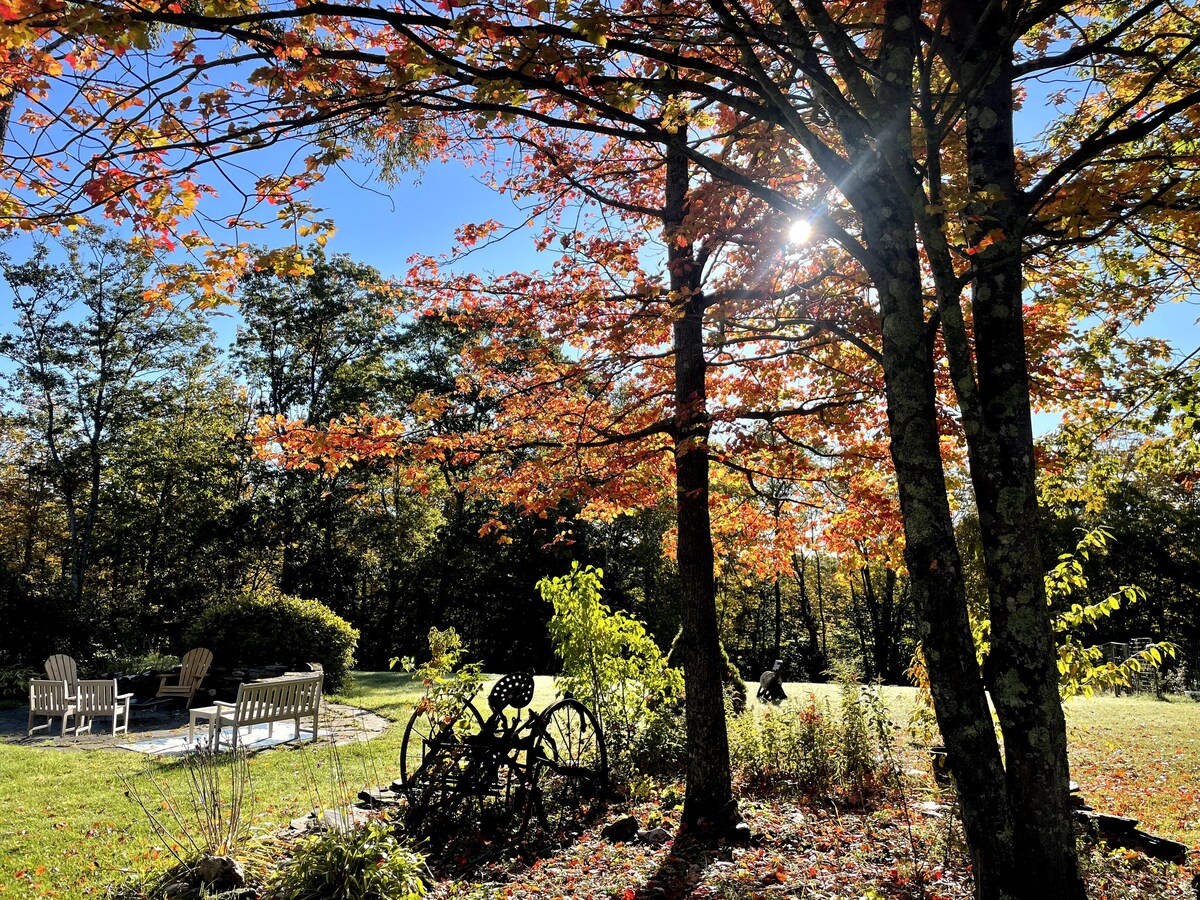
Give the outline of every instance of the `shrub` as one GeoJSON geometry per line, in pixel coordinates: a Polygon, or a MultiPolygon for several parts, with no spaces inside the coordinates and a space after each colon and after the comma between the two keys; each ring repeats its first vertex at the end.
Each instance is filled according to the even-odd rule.
{"type": "Polygon", "coordinates": [[[811,694],[806,705],[791,699],[779,706],[765,709],[753,708],[730,717],[729,728],[731,762],[736,777],[747,787],[825,797],[832,793],[835,782],[838,743],[837,722],[827,705],[818,706],[811,694]]]}
{"type": "Polygon", "coordinates": [[[770,709],[753,708],[741,714],[730,714],[729,727],[731,762],[735,775],[744,785],[762,790],[790,791],[814,797],[835,797],[854,804],[864,804],[885,791],[892,764],[891,727],[876,691],[848,681],[843,682],[839,715],[835,715],[828,703],[818,704],[811,694],[806,705],[791,700],[770,709]]]}
{"type": "Polygon", "coordinates": [[[0,665],[0,700],[28,700],[29,680],[45,676],[33,667],[0,665]]]}
{"type": "Polygon", "coordinates": [[[853,672],[846,670],[838,674],[841,696],[841,716],[838,752],[838,777],[842,790],[852,802],[861,804],[885,791],[894,755],[892,727],[877,685],[860,685],[853,672]]]}
{"type": "Polygon", "coordinates": [[[180,665],[180,656],[155,652],[136,654],[128,654],[113,650],[103,650],[97,652],[92,661],[91,668],[100,673],[111,673],[132,674],[149,671],[165,672],[180,665]]]}
{"type": "Polygon", "coordinates": [[[638,771],[657,776],[676,776],[687,768],[686,725],[683,713],[676,704],[664,704],[649,710],[644,726],[634,739],[630,757],[631,764],[638,771]]]}
{"type": "Polygon", "coordinates": [[[354,661],[353,653],[360,633],[320,602],[280,593],[275,587],[237,593],[207,608],[194,622],[187,635],[188,646],[206,646],[213,651],[215,660],[221,663],[248,662],[296,664],[312,661],[320,663],[325,671],[325,690],[336,691],[343,686],[354,661]]]}
{"type": "Polygon", "coordinates": [[[181,865],[188,867],[200,857],[231,855],[239,852],[250,836],[250,824],[254,817],[254,789],[248,760],[244,752],[225,754],[204,751],[185,755],[181,765],[186,775],[182,788],[173,787],[171,782],[158,777],[148,768],[139,778],[118,774],[128,798],[143,812],[153,831],[181,865]]]}
{"type": "Polygon", "coordinates": [[[361,826],[345,830],[331,829],[303,839],[297,846],[291,860],[280,867],[271,886],[276,895],[291,900],[416,900],[424,895],[424,857],[399,842],[387,821],[372,818],[361,826]]]}
{"type": "Polygon", "coordinates": [[[465,703],[473,699],[481,688],[483,680],[480,662],[464,663],[465,650],[462,640],[453,627],[443,630],[432,627],[427,636],[430,652],[430,659],[418,666],[411,657],[391,659],[390,664],[393,669],[398,662],[404,670],[413,674],[423,687],[424,693],[416,708],[431,715],[431,722],[440,720],[447,714],[461,712],[465,703]]]}
{"type": "Polygon", "coordinates": [[[544,599],[552,603],[555,612],[548,625],[552,641],[563,664],[562,673],[555,680],[560,691],[568,691],[597,713],[612,759],[618,762],[627,760],[649,709],[672,702],[682,691],[682,673],[668,667],[666,659],[642,623],[600,603],[602,570],[589,566],[582,568],[574,562],[570,573],[559,578],[543,578],[537,586],[544,599]]]}

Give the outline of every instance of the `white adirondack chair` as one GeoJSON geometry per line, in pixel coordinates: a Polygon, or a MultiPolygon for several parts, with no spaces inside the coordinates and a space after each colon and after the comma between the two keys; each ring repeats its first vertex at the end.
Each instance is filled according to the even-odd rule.
{"type": "Polygon", "coordinates": [[[119,730],[128,733],[128,728],[132,693],[118,694],[116,679],[99,680],[82,680],[77,683],[77,693],[75,707],[76,723],[75,734],[90,733],[93,719],[97,717],[111,717],[112,733],[115,737],[119,730]]]}
{"type": "Polygon", "coordinates": [[[181,662],[181,667],[176,684],[167,684],[170,675],[161,675],[156,698],[184,698],[185,707],[190,705],[195,693],[209,670],[214,654],[206,648],[193,648],[184,655],[181,662]]]}
{"type": "Polygon", "coordinates": [[[68,697],[74,697],[78,678],[78,670],[76,662],[73,658],[65,654],[56,654],[49,657],[45,662],[45,668],[49,681],[65,681],[68,686],[68,697]]]}
{"type": "Polygon", "coordinates": [[[28,721],[28,736],[45,727],[49,735],[54,718],[62,717],[61,734],[65,735],[68,719],[75,715],[76,711],[73,699],[68,694],[68,684],[63,680],[30,680],[30,709],[28,721]],[[37,716],[47,717],[46,723],[35,727],[33,719],[37,716]]]}

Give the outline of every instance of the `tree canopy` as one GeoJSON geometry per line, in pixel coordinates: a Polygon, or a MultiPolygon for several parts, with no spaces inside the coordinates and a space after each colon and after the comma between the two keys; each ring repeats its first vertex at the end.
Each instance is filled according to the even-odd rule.
{"type": "MultiPolygon", "coordinates": [[[[249,228],[262,207],[299,234],[322,237],[327,227],[302,190],[357,147],[395,146],[421,158],[466,154],[494,165],[499,187],[532,198],[551,239],[580,244],[564,213],[581,205],[596,211],[584,243],[609,295],[658,304],[659,314],[632,318],[671,342],[669,418],[633,424],[670,435],[675,463],[685,635],[697,641],[688,699],[715,684],[708,448],[714,423],[707,377],[734,341],[762,355],[761,317],[730,326],[727,311],[778,302],[783,341],[840,338],[882,391],[908,570],[937,713],[951,754],[961,759],[959,786],[980,897],[1082,896],[1067,805],[1065,739],[1039,547],[1031,403],[1072,389],[1059,366],[1070,320],[1091,309],[1136,319],[1152,302],[1192,288],[1195,224],[1196,24],[1193,5],[1162,2],[1044,3],[890,0],[862,3],[794,2],[464,3],[416,4],[48,4],[25,0],[4,12],[5,81],[34,137],[7,155],[9,222],[51,228],[96,210],[135,224],[147,249],[180,246],[203,255],[201,267],[171,263],[166,281],[212,296],[251,259],[246,246],[224,245],[185,224],[214,185],[198,180],[203,162],[229,174],[237,157],[295,138],[306,149],[265,176],[230,180],[245,200],[227,225],[249,228]],[[966,457],[979,518],[994,648],[986,672],[978,672],[945,478],[943,448],[958,443],[966,457]],[[1067,72],[1081,83],[1049,97],[1056,118],[1037,145],[1017,147],[1013,120],[1029,82],[1067,72]],[[605,237],[608,225],[661,231],[666,257],[654,285],[638,277],[643,245],[605,237]],[[797,218],[804,221],[815,249],[799,266],[786,259],[779,240],[797,218]],[[1002,762],[984,693],[986,678],[1007,748],[1002,762]],[[706,327],[723,341],[706,357],[706,327]]],[[[576,323],[592,322],[578,273],[568,268],[551,293],[527,286],[495,295],[534,322],[561,308],[576,323]]],[[[719,816],[728,792],[713,768],[701,774],[690,819],[719,816]]],[[[285,272],[308,266],[292,253],[258,258],[285,272]]],[[[801,370],[776,381],[811,389],[818,376],[801,370]]],[[[488,236],[494,224],[464,226],[465,243],[488,236]]],[[[614,348],[639,355],[619,324],[614,348]]]]}

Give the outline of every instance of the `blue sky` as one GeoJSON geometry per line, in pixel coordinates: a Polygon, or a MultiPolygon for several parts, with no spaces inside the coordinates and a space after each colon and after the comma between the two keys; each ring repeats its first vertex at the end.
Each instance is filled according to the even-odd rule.
{"type": "MultiPolygon", "coordinates": [[[[480,182],[482,170],[451,162],[429,164],[422,172],[406,174],[398,185],[366,187],[372,173],[351,164],[346,173],[332,171],[311,197],[338,228],[327,248],[373,265],[386,276],[402,276],[407,268],[406,259],[415,254],[441,255],[450,248],[456,226],[493,218],[510,225],[519,225],[524,215],[511,201],[480,182]]],[[[476,271],[530,270],[551,265],[554,254],[538,254],[533,247],[533,230],[519,229],[496,244],[479,248],[462,264],[476,271]]],[[[1160,308],[1138,332],[1169,338],[1179,355],[1190,353],[1200,342],[1200,329],[1196,321],[1200,308],[1193,304],[1170,304],[1160,308]]],[[[1017,115],[1019,141],[1034,142],[1050,111],[1043,105],[1046,92],[1062,86],[1034,84],[1024,107],[1017,115]]],[[[212,318],[223,346],[233,339],[236,314],[228,308],[212,318]]],[[[0,331],[10,328],[13,313],[6,294],[0,292],[0,331]]],[[[282,232],[263,232],[249,236],[258,242],[284,244],[290,237],[282,232]]],[[[25,251],[29,241],[18,238],[5,248],[19,259],[25,251]]],[[[221,198],[205,200],[219,219],[221,198]]],[[[269,160],[258,161],[269,168],[269,160]]],[[[220,181],[209,173],[209,180],[220,181]]]]}
{"type": "MultiPolygon", "coordinates": [[[[367,190],[357,186],[346,176],[333,172],[313,197],[335,221],[338,230],[327,247],[332,252],[342,252],[376,267],[385,275],[403,275],[407,258],[414,254],[442,254],[451,246],[456,226],[493,218],[510,225],[520,224],[523,214],[511,201],[478,181],[479,171],[454,163],[433,164],[413,180],[408,179],[394,187],[367,190]]],[[[477,249],[465,263],[474,271],[530,270],[550,264],[554,254],[539,254],[533,249],[532,230],[519,229],[497,244],[477,249]]],[[[1136,333],[1163,337],[1170,341],[1179,355],[1190,353],[1200,342],[1200,298],[1191,303],[1166,304],[1154,312],[1145,324],[1132,330],[1136,333]]],[[[1026,107],[1024,138],[1033,139],[1032,126],[1044,120],[1044,115],[1026,107]]]]}

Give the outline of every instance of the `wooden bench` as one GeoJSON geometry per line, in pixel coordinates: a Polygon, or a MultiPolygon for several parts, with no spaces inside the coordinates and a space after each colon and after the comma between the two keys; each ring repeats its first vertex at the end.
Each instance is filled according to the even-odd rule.
{"type": "Polygon", "coordinates": [[[220,750],[221,729],[229,725],[232,729],[231,749],[237,749],[240,728],[264,723],[269,725],[269,734],[273,734],[273,723],[280,721],[293,720],[296,739],[300,737],[300,723],[303,718],[312,718],[312,739],[317,738],[323,673],[319,672],[311,674],[276,678],[241,684],[234,703],[218,702],[214,706],[192,709],[189,723],[189,744],[193,739],[194,727],[200,719],[207,720],[209,729],[209,747],[220,750]]]}

